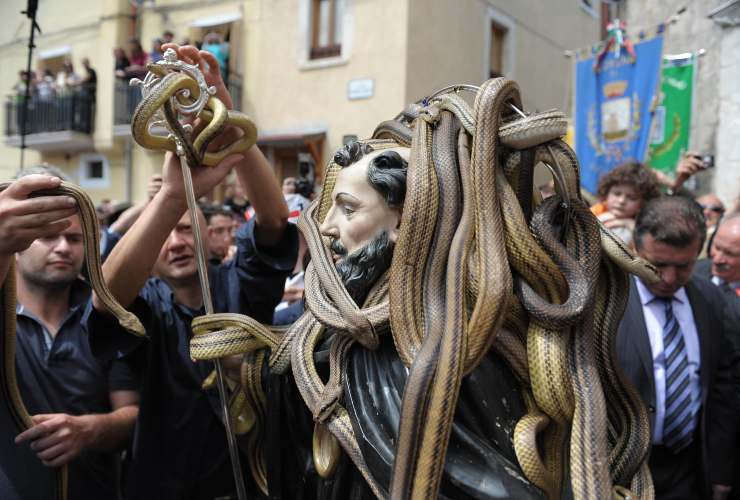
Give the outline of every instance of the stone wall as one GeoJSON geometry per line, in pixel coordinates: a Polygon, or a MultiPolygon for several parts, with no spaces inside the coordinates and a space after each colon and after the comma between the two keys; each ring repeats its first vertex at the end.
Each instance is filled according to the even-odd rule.
{"type": "MultiPolygon", "coordinates": [[[[680,8],[686,6],[686,11],[676,17],[676,21],[668,26],[664,44],[664,54],[675,54],[705,50],[705,54],[698,59],[694,92],[693,115],[689,148],[704,154],[714,154],[716,167],[696,175],[695,186],[697,193],[716,192],[727,204],[737,196],[738,182],[737,168],[740,149],[732,151],[732,146],[726,142],[729,138],[719,130],[732,119],[737,123],[738,103],[740,88],[737,84],[740,69],[731,67],[732,51],[736,65],[740,47],[737,36],[730,40],[727,33],[738,28],[722,28],[706,16],[719,4],[720,0],[653,0],[649,2],[626,0],[625,6],[620,13],[627,23],[629,32],[634,35],[643,29],[649,29],[669,19],[680,8]],[[735,104],[733,117],[725,116],[733,98],[735,104]],[[726,80],[724,73],[735,71],[735,80],[726,80]]],[[[736,133],[733,148],[740,148],[736,133]]]]}

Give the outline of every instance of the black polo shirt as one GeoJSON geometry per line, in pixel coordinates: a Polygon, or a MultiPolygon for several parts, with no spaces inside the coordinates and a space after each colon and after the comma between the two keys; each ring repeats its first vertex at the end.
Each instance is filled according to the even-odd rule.
{"type": "MultiPolygon", "coordinates": [[[[57,333],[53,338],[40,321],[19,302],[16,307],[17,321],[17,340],[16,363],[18,384],[25,406],[30,414],[64,413],[72,415],[107,413],[111,411],[109,395],[112,390],[136,390],[138,384],[134,374],[126,363],[118,361],[100,362],[92,354],[88,340],[88,333],[83,327],[81,319],[91,294],[90,286],[79,279],[73,285],[70,300],[70,308],[57,333]]],[[[74,499],[89,499],[116,498],[116,454],[86,451],[71,463],[69,469],[69,498],[74,499]]]]}
{"type": "MultiPolygon", "coordinates": [[[[94,354],[104,360],[119,358],[127,360],[142,377],[140,413],[135,433],[132,461],[126,488],[128,499],[211,499],[233,493],[234,489],[225,431],[220,419],[220,406],[216,388],[204,392],[200,385],[213,369],[212,362],[193,362],[189,356],[190,324],[194,317],[203,314],[203,310],[194,310],[176,302],[172,291],[164,280],[153,278],[146,283],[131,308],[146,328],[148,340],[133,336],[114,324],[110,317],[91,309],[87,320],[90,328],[105,330],[106,334],[89,337],[94,354]]],[[[237,312],[249,315],[261,322],[270,322],[274,308],[281,299],[285,278],[294,266],[297,253],[297,234],[294,226],[289,224],[280,243],[272,247],[259,247],[254,240],[254,220],[242,226],[237,233],[237,253],[231,262],[208,268],[214,307],[217,312],[237,312]]],[[[246,457],[241,459],[246,481],[250,477],[246,457]]]]}

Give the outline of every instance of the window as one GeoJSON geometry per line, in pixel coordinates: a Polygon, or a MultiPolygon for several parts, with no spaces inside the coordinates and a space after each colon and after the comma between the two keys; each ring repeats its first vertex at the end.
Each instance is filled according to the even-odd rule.
{"type": "Polygon", "coordinates": [[[341,56],[342,23],[341,0],[311,0],[311,43],[309,59],[317,59],[341,56]]]}
{"type": "Polygon", "coordinates": [[[504,47],[507,30],[506,28],[492,21],[491,26],[490,67],[489,65],[490,74],[490,78],[504,76],[504,47]]]}
{"type": "Polygon", "coordinates": [[[505,76],[510,79],[516,79],[516,70],[515,66],[516,58],[516,21],[505,13],[493,7],[488,7],[487,14],[483,19],[481,27],[484,31],[484,46],[487,52],[483,56],[482,61],[483,79],[505,76]]]}
{"type": "Polygon", "coordinates": [[[104,178],[104,165],[102,160],[95,160],[87,162],[87,172],[86,177],[91,180],[99,180],[104,178]]]}
{"type": "Polygon", "coordinates": [[[87,188],[107,188],[110,186],[109,177],[109,165],[106,157],[99,154],[85,154],[80,156],[79,178],[81,186],[87,188]]]}

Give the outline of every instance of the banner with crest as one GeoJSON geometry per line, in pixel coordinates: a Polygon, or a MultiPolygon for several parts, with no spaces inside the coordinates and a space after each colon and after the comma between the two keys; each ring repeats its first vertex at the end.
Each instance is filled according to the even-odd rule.
{"type": "Polygon", "coordinates": [[[610,25],[608,38],[598,46],[580,51],[576,54],[575,83],[575,149],[581,166],[582,186],[589,191],[595,193],[599,177],[627,160],[645,161],[648,150],[655,99],[660,79],[664,25],[660,25],[652,37],[640,32],[639,41],[633,44],[626,35],[624,23],[616,21],[610,25]]]}
{"type": "Polygon", "coordinates": [[[650,144],[650,166],[669,174],[674,174],[676,166],[681,156],[688,149],[691,120],[695,54],[689,53],[676,56],[666,56],[663,61],[659,104],[656,108],[650,144]]]}

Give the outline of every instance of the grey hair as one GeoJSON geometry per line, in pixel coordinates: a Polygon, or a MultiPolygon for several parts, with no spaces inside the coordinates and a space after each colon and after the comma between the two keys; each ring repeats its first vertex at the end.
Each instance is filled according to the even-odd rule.
{"type": "Polygon", "coordinates": [[[69,182],[71,178],[59,168],[53,165],[46,163],[42,163],[34,166],[23,168],[17,171],[13,178],[15,180],[31,175],[38,174],[51,176],[60,178],[61,180],[69,182]]]}
{"type": "Polygon", "coordinates": [[[692,199],[684,196],[662,196],[647,203],[637,215],[633,236],[636,248],[641,249],[644,235],[649,233],[656,241],[676,247],[684,248],[690,245],[695,241],[699,242],[699,249],[703,247],[706,236],[706,223],[701,206],[692,199]]]}

